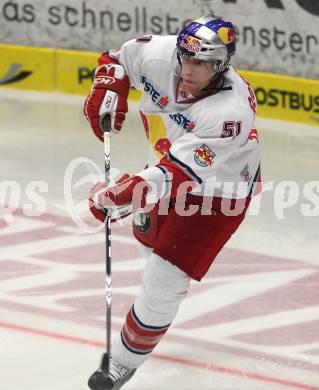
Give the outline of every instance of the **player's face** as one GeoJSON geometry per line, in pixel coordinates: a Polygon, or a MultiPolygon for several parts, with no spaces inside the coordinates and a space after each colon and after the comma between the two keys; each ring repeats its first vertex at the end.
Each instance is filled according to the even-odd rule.
{"type": "Polygon", "coordinates": [[[182,71],[181,75],[183,82],[183,88],[185,92],[197,96],[203,95],[203,90],[210,82],[213,76],[213,64],[209,62],[196,59],[188,59],[182,58],[181,61],[182,67],[182,71]]]}

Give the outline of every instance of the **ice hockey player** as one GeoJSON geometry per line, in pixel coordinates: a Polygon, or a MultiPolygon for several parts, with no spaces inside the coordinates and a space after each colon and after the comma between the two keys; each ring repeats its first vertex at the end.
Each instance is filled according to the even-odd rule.
{"type": "Polygon", "coordinates": [[[97,219],[104,222],[106,211],[133,205],[133,233],[140,244],[147,260],[140,292],[127,315],[126,320],[112,347],[111,367],[107,374],[101,367],[89,377],[89,387],[93,390],[116,390],[121,388],[148,357],[168,330],[189,287],[191,279],[201,280],[222,248],[243,221],[251,198],[260,180],[260,155],[257,131],[254,127],[256,100],[252,89],[230,64],[230,59],[235,53],[235,31],[232,23],[216,18],[211,14],[195,20],[181,30],[178,36],[144,36],[124,43],[120,49],[112,50],[101,55],[91,91],[85,102],[84,112],[96,136],[103,141],[101,121],[105,115],[110,115],[112,131],[120,132],[127,110],[127,100],[130,84],[142,92],[140,111],[145,131],[150,143],[150,156],[147,168],[111,187],[99,182],[93,188],[89,196],[90,209],[97,219]]]}

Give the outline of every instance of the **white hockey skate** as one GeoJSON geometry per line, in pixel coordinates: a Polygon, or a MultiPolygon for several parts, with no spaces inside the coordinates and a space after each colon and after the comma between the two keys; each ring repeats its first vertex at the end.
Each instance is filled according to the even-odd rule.
{"type": "Polygon", "coordinates": [[[119,390],[135,373],[136,369],[130,369],[115,361],[111,357],[110,362],[110,367],[107,371],[107,355],[104,353],[101,364],[99,369],[92,374],[88,381],[88,385],[91,390],[119,390]]]}

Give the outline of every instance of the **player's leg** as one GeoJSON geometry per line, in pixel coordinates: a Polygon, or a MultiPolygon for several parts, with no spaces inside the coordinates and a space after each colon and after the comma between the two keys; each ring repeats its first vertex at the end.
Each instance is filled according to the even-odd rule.
{"type": "Polygon", "coordinates": [[[101,387],[94,386],[91,379],[91,388],[95,390],[109,389],[117,390],[131,378],[137,368],[141,366],[165,334],[176,315],[180,304],[186,295],[190,284],[190,277],[185,273],[174,265],[153,253],[148,260],[143,277],[143,281],[141,290],[139,294],[127,315],[125,323],[112,348],[112,356],[110,374],[101,379],[101,370],[96,377],[96,372],[91,378],[95,376],[96,382],[101,383],[101,387]]]}
{"type": "Polygon", "coordinates": [[[190,284],[190,279],[188,275],[172,264],[153,253],[148,262],[144,274],[142,288],[134,304],[129,312],[120,336],[117,338],[112,350],[113,357],[129,368],[137,368],[144,362],[166,332],[176,315],[180,304],[186,295],[190,284]]]}

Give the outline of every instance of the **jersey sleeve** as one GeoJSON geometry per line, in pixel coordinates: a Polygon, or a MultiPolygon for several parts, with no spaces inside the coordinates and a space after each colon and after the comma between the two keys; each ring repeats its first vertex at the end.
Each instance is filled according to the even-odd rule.
{"type": "Polygon", "coordinates": [[[145,50],[147,50],[148,43],[152,40],[152,36],[148,36],[126,41],[128,42],[124,43],[120,49],[112,50],[109,54],[120,63],[124,68],[130,80],[132,86],[137,89],[140,89],[140,78],[141,70],[143,62],[145,50]]]}

